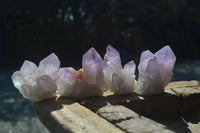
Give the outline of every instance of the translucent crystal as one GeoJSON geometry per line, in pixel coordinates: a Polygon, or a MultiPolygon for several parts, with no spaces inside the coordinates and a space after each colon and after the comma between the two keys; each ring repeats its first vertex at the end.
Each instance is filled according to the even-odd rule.
{"type": "Polygon", "coordinates": [[[84,76],[85,80],[90,84],[95,84],[96,82],[96,77],[97,73],[101,70],[103,63],[103,61],[101,57],[98,53],[94,48],[90,48],[83,56],[83,61],[81,62],[83,62],[82,66],[83,64],[84,76]]]}
{"type": "Polygon", "coordinates": [[[155,55],[157,59],[158,63],[160,67],[161,73],[162,73],[161,76],[162,81],[164,85],[167,85],[170,81],[172,77],[173,73],[172,73],[176,59],[176,58],[173,52],[169,46],[166,46],[164,47],[155,53],[155,55]]]}
{"type": "Polygon", "coordinates": [[[59,71],[59,79],[58,77],[57,82],[58,80],[62,80],[69,84],[73,84],[76,80],[77,77],[75,69],[74,69],[71,67],[66,67],[64,68],[60,68],[59,71]]]}
{"type": "Polygon", "coordinates": [[[173,73],[172,73],[176,58],[173,52],[169,46],[165,46],[157,52],[156,51],[155,55],[150,52],[149,50],[142,52],[140,60],[140,63],[138,67],[139,71],[138,87],[137,92],[137,93],[141,95],[145,95],[158,94],[164,92],[164,88],[170,81],[172,77],[173,73]]]}
{"type": "Polygon", "coordinates": [[[73,70],[75,69],[69,67],[65,68],[60,68],[59,73],[59,77],[57,81],[57,84],[58,92],[61,96],[74,97],[86,97],[93,96],[102,95],[102,92],[96,82],[97,80],[97,78],[102,69],[103,61],[99,54],[98,53],[94,48],[90,48],[83,56],[82,65],[83,65],[83,69],[78,70],[80,71],[73,70]]]}
{"type": "Polygon", "coordinates": [[[36,101],[40,101],[51,98],[56,96],[56,76],[57,78],[60,62],[58,58],[55,54],[51,54],[40,62],[39,68],[32,62],[28,61],[24,61],[24,62],[20,70],[21,71],[16,71],[12,76],[12,80],[14,85],[20,92],[24,97],[30,100],[36,101]]]}
{"type": "Polygon", "coordinates": [[[136,87],[135,73],[135,65],[134,61],[131,61],[125,65],[121,73],[121,75],[116,73],[113,73],[112,78],[112,90],[116,93],[121,94],[125,94],[133,92],[136,87]]]}
{"type": "Polygon", "coordinates": [[[141,54],[140,63],[138,67],[139,71],[139,76],[138,85],[135,79],[135,71],[136,67],[134,61],[130,61],[122,68],[120,56],[119,52],[116,49],[109,45],[106,49],[106,53],[103,60],[97,51],[93,48],[89,49],[83,56],[82,65],[82,69],[77,71],[71,67],[60,68],[60,62],[57,56],[53,53],[39,62],[39,68],[32,62],[25,60],[20,70],[13,73],[12,78],[15,87],[19,89],[20,93],[26,98],[35,101],[40,101],[51,98],[56,96],[56,90],[60,96],[75,97],[87,97],[91,96],[102,95],[102,91],[111,91],[115,93],[121,94],[125,94],[133,92],[137,85],[137,93],[142,95],[146,95],[162,93],[164,91],[164,87],[169,83],[173,75],[172,71],[176,60],[176,58],[173,52],[169,46],[165,46],[154,54],[149,51],[150,50],[145,51],[141,54]]]}
{"type": "Polygon", "coordinates": [[[127,88],[132,91],[134,89],[136,89],[136,83],[137,83],[135,79],[135,72],[136,66],[134,62],[135,61],[131,61],[129,62],[124,66],[123,73],[124,79],[127,79],[125,81],[128,87],[127,88]],[[132,88],[132,89],[129,88],[133,87],[132,88]]]}
{"type": "Polygon", "coordinates": [[[20,71],[24,76],[29,75],[34,75],[37,70],[37,66],[32,62],[25,60],[21,68],[20,67],[20,71]]]}
{"type": "Polygon", "coordinates": [[[42,60],[41,60],[39,64],[39,68],[41,75],[48,75],[55,80],[57,77],[57,73],[59,69],[60,65],[60,61],[57,56],[53,53],[51,54],[42,60]]]}
{"type": "Polygon", "coordinates": [[[112,46],[108,45],[106,49],[106,53],[104,57],[104,65],[110,67],[110,68],[119,69],[117,70],[122,69],[120,55],[118,51],[114,48],[112,46]]]}
{"type": "Polygon", "coordinates": [[[132,61],[126,64],[122,70],[122,68],[120,56],[119,52],[111,46],[109,45],[107,48],[107,50],[104,59],[104,63],[103,72],[104,84],[102,81],[102,86],[104,89],[102,90],[109,90],[119,94],[123,94],[133,92],[133,91],[136,87],[135,86],[135,63],[132,61]]]}
{"type": "Polygon", "coordinates": [[[76,72],[75,69],[74,69],[71,67],[67,67],[63,68],[60,68],[58,75],[59,75],[58,79],[57,80],[57,85],[58,93],[61,95],[66,96],[70,96],[70,94],[72,94],[74,90],[73,91],[73,87],[72,87],[75,82],[76,82],[77,78],[76,72]]]}
{"type": "Polygon", "coordinates": [[[102,95],[102,92],[97,85],[93,84],[89,84],[86,82],[82,80],[77,80],[75,83],[71,84],[69,84],[63,81],[62,83],[62,81],[58,83],[58,91],[59,95],[69,97],[74,97],[78,98],[83,97],[95,96],[99,96],[102,95]]]}
{"type": "Polygon", "coordinates": [[[113,89],[112,82],[112,77],[113,73],[117,73],[117,74],[121,75],[122,69],[120,55],[118,51],[111,46],[109,44],[106,49],[106,53],[104,57],[104,61],[103,72],[104,83],[102,83],[102,87],[104,87],[103,91],[104,90],[111,90],[113,89]]]}
{"type": "Polygon", "coordinates": [[[25,80],[22,74],[23,73],[21,73],[18,71],[17,71],[13,73],[12,78],[13,83],[15,87],[19,89],[24,83],[25,85],[25,80]]]}
{"type": "Polygon", "coordinates": [[[134,62],[135,61],[132,61],[128,62],[124,67],[124,71],[123,69],[124,73],[126,73],[128,76],[130,74],[133,78],[135,76],[135,72],[136,66],[134,62]]]}

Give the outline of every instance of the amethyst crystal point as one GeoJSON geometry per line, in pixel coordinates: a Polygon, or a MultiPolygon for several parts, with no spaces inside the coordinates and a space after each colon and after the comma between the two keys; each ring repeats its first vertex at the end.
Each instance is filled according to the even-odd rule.
{"type": "Polygon", "coordinates": [[[134,77],[135,76],[134,72],[135,73],[136,66],[133,60],[129,62],[124,66],[124,72],[133,76],[134,77]]]}
{"type": "Polygon", "coordinates": [[[131,61],[125,65],[121,73],[121,75],[116,74],[118,73],[113,73],[112,77],[112,81],[113,91],[116,93],[121,94],[125,94],[133,92],[136,87],[135,73],[135,65],[134,61],[131,61]]]}
{"type": "Polygon", "coordinates": [[[156,94],[164,92],[164,88],[170,81],[172,77],[172,72],[176,59],[176,58],[173,52],[169,46],[165,46],[165,47],[161,49],[153,55],[149,50],[145,51],[141,54],[140,63],[138,67],[139,71],[139,76],[137,93],[141,95],[147,95],[156,94]]]}
{"type": "MultiPolygon", "coordinates": [[[[135,88],[135,63],[132,61],[125,65],[123,70],[122,68],[121,61],[119,52],[111,46],[110,45],[107,47],[107,51],[104,58],[104,62],[103,73],[104,83],[102,83],[102,85],[103,87],[108,89],[109,90],[119,94],[123,94],[133,92],[133,91],[135,88]]],[[[105,88],[104,90],[106,90],[105,88]]]]}
{"type": "Polygon", "coordinates": [[[101,57],[98,53],[94,48],[90,48],[83,56],[83,60],[82,63],[84,64],[82,64],[84,72],[84,77],[86,81],[90,84],[95,84],[96,82],[96,75],[98,74],[102,67],[103,63],[103,61],[101,57]]]}
{"type": "Polygon", "coordinates": [[[77,71],[76,71],[72,68],[61,68],[59,71],[59,77],[57,81],[58,92],[61,96],[74,97],[84,97],[93,96],[102,95],[102,92],[100,88],[97,84],[97,81],[99,81],[99,78],[102,79],[102,77],[100,73],[102,72],[103,62],[102,58],[100,56],[97,51],[93,48],[90,48],[83,56],[82,64],[84,68],[77,71]]]}
{"type": "Polygon", "coordinates": [[[59,69],[60,65],[60,61],[57,56],[53,53],[51,54],[45,58],[41,61],[40,60],[39,67],[40,73],[43,75],[48,75],[55,80],[56,80],[57,76],[57,73],[59,69]]]}
{"type": "Polygon", "coordinates": [[[120,55],[118,51],[114,48],[112,46],[108,45],[106,49],[106,53],[104,57],[104,65],[111,68],[117,69],[119,69],[117,70],[122,69],[120,55]]]}
{"type": "Polygon", "coordinates": [[[32,62],[25,60],[21,68],[20,67],[20,72],[24,75],[26,76],[31,75],[33,75],[37,70],[37,66],[32,62]]]}
{"type": "Polygon", "coordinates": [[[104,85],[104,90],[112,90],[113,86],[112,88],[112,77],[113,73],[118,73],[118,75],[121,75],[122,69],[120,55],[118,51],[111,46],[109,44],[106,49],[106,53],[104,57],[104,61],[103,72],[104,82],[103,87],[104,85]]]}
{"type": "Polygon", "coordinates": [[[170,81],[172,77],[173,73],[172,73],[176,59],[176,58],[173,52],[169,46],[166,46],[164,47],[157,52],[155,54],[156,57],[161,70],[164,70],[162,71],[163,75],[162,73],[161,78],[162,80],[164,85],[167,85],[170,81]]]}
{"type": "Polygon", "coordinates": [[[22,66],[20,70],[21,71],[16,71],[12,76],[13,83],[16,88],[19,89],[20,93],[26,98],[30,100],[36,101],[40,101],[51,98],[56,96],[56,84],[55,79],[56,81],[56,75],[57,75],[60,62],[58,58],[55,54],[51,54],[51,55],[47,57],[40,62],[39,68],[33,63],[29,61],[25,61],[22,66]]]}

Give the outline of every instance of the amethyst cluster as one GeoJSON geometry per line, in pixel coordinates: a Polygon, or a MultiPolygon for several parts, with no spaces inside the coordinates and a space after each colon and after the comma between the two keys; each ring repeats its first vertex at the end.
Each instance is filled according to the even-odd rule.
{"type": "Polygon", "coordinates": [[[109,45],[106,50],[106,53],[103,59],[99,54],[94,48],[90,48],[83,56],[82,63],[82,68],[77,71],[71,67],[66,67],[60,68],[60,62],[58,58],[54,53],[45,58],[40,62],[38,67],[33,63],[29,61],[24,61],[20,71],[16,71],[12,76],[12,79],[15,87],[19,89],[20,93],[26,98],[30,100],[36,101],[40,101],[54,97],[58,96],[75,97],[85,97],[102,95],[104,92],[109,91],[113,92],[117,94],[125,94],[135,92],[133,91],[137,89],[136,93],[143,95],[147,95],[156,94],[164,92],[164,88],[170,81],[173,75],[172,71],[175,63],[176,58],[173,52],[169,46],[166,46],[154,54],[148,50],[143,52],[141,55],[140,63],[138,67],[139,71],[139,76],[138,83],[135,79],[135,72],[136,66],[133,60],[129,62],[122,67],[121,62],[120,55],[118,51],[109,45]]]}
{"type": "Polygon", "coordinates": [[[172,77],[173,73],[172,73],[176,58],[173,52],[169,46],[165,46],[154,54],[147,50],[143,52],[142,53],[140,59],[140,63],[138,67],[139,73],[138,85],[136,86],[138,87],[137,92],[138,94],[145,95],[156,94],[164,92],[164,88],[170,81],[172,77]]]}
{"type": "Polygon", "coordinates": [[[32,62],[28,61],[24,61],[24,62],[20,70],[21,71],[17,71],[12,75],[12,79],[15,87],[19,89],[20,93],[26,98],[30,100],[36,101],[40,101],[54,97],[56,97],[56,90],[57,88],[56,81],[59,75],[58,76],[58,71],[60,66],[60,62],[58,58],[55,54],[52,54],[42,60],[39,64],[39,67],[38,67],[32,62]]]}

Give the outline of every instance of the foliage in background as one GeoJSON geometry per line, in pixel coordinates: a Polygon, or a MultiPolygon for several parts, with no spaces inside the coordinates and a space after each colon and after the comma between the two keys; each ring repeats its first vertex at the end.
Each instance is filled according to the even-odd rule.
{"type": "Polygon", "coordinates": [[[200,14],[200,2],[196,0],[167,0],[163,1],[147,0],[102,0],[98,1],[92,0],[27,0],[2,0],[0,6],[0,31],[2,35],[2,63],[3,67],[15,67],[21,65],[23,60],[28,59],[37,62],[52,52],[55,52],[61,59],[63,66],[75,64],[76,65],[80,64],[81,56],[89,47],[94,46],[102,55],[105,51],[106,44],[110,44],[117,48],[122,54],[123,60],[134,59],[137,61],[140,55],[140,50],[150,49],[154,52],[164,45],[169,44],[180,59],[187,58],[200,58],[200,14]]]}

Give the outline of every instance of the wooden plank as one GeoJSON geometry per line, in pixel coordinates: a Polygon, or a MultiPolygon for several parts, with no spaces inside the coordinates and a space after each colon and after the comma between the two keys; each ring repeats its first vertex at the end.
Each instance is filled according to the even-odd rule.
{"type": "Polygon", "coordinates": [[[189,81],[181,81],[171,82],[164,88],[166,89],[179,88],[188,87],[192,87],[199,86],[199,84],[200,86],[199,81],[193,80],[189,81]]]}
{"type": "Polygon", "coordinates": [[[89,132],[87,133],[94,132],[145,132],[187,132],[192,131],[192,129],[196,130],[192,124],[188,122],[185,123],[180,117],[183,113],[196,109],[200,104],[200,85],[193,81],[191,82],[185,82],[186,86],[182,81],[179,85],[179,82],[174,83],[170,83],[169,87],[165,89],[165,93],[157,95],[145,96],[139,96],[135,93],[124,95],[103,94],[104,96],[93,97],[81,99],[60,98],[57,100],[53,99],[41,102],[35,104],[37,114],[40,119],[48,129],[52,132],[89,132]],[[178,118],[176,119],[168,119],[169,118],[178,118]],[[96,114],[97,112],[101,117],[96,114]]]}
{"type": "Polygon", "coordinates": [[[132,133],[136,133],[153,132],[163,132],[174,133],[174,131],[168,130],[166,126],[148,118],[142,116],[123,106],[115,105],[117,106],[106,106],[98,110],[98,114],[104,118],[117,126],[127,132],[132,133]]]}
{"type": "Polygon", "coordinates": [[[185,115],[177,117],[162,118],[156,119],[158,118],[152,119],[148,118],[140,115],[125,107],[120,105],[109,105],[104,107],[103,107],[98,110],[97,113],[104,118],[120,128],[127,132],[132,133],[138,133],[151,132],[155,133],[155,132],[159,133],[162,132],[173,133],[177,132],[184,133],[190,132],[195,133],[199,133],[200,127],[200,108],[195,112],[185,115]]]}
{"type": "Polygon", "coordinates": [[[165,93],[157,95],[143,96],[139,96],[135,93],[124,95],[109,95],[100,97],[95,97],[85,98],[78,101],[79,103],[95,112],[102,107],[106,106],[107,105],[123,105],[136,112],[142,115],[150,117],[162,117],[177,116],[181,113],[184,113],[192,110],[200,105],[200,86],[196,83],[199,83],[194,81],[188,82],[190,81],[185,81],[186,85],[184,87],[184,81],[181,81],[179,87],[178,84],[180,82],[176,82],[174,87],[173,88],[173,83],[170,83],[170,87],[167,87],[167,89],[165,89],[165,93]]]}
{"type": "Polygon", "coordinates": [[[165,91],[172,94],[176,95],[181,98],[181,113],[185,113],[191,111],[193,111],[196,107],[200,106],[200,86],[198,81],[180,81],[182,82],[178,82],[172,83],[168,86],[170,87],[166,87],[167,89],[165,91]],[[173,85],[174,83],[174,87],[173,85]]]}
{"type": "Polygon", "coordinates": [[[52,100],[45,101],[43,102],[35,103],[37,115],[43,123],[49,130],[50,132],[55,133],[59,132],[60,133],[72,132],[75,133],[123,133],[123,131],[108,122],[104,119],[100,117],[96,114],[90,111],[90,110],[71,100],[61,100],[55,101],[54,99],[52,100]]]}
{"type": "Polygon", "coordinates": [[[181,99],[181,98],[176,95],[165,93],[160,95],[144,96],[139,96],[134,93],[133,94],[121,95],[112,95],[105,97],[98,97],[86,98],[79,101],[79,103],[95,112],[102,107],[106,106],[107,105],[123,105],[136,112],[140,114],[145,116],[158,117],[165,117],[177,115],[180,113],[181,103],[180,105],[181,99]]]}

